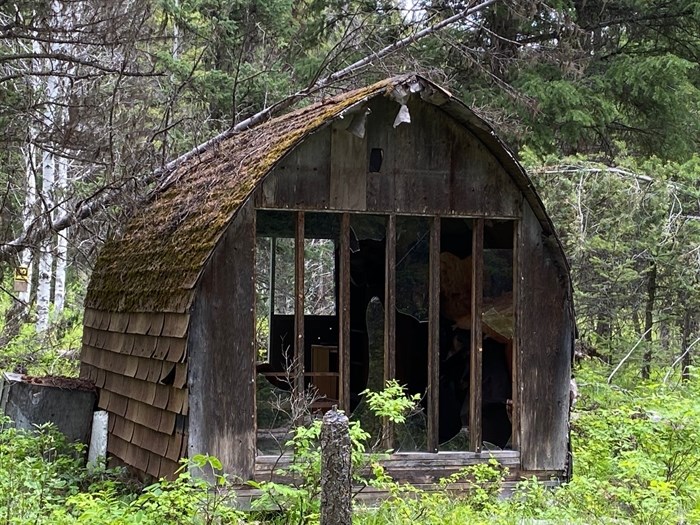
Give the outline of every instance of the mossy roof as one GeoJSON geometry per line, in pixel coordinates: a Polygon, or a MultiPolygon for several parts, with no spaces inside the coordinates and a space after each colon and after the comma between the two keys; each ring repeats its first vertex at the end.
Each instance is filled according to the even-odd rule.
{"type": "Polygon", "coordinates": [[[117,312],[187,312],[192,302],[196,285],[208,259],[241,205],[276,164],[307,136],[340,116],[351,107],[377,95],[415,92],[418,85],[424,99],[440,107],[470,129],[501,162],[523,192],[541,221],[546,233],[553,233],[553,228],[530,181],[512,155],[487,124],[446,91],[422,77],[408,75],[384,80],[364,88],[345,93],[270,120],[227,138],[178,168],[172,175],[172,183],[153,194],[151,200],[131,219],[120,238],[109,241],[101,251],[94,269],[85,302],[87,308],[117,312]]]}

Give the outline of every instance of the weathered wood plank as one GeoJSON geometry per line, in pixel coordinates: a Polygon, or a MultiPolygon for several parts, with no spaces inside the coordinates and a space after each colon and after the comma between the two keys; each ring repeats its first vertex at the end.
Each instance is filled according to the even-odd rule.
{"type": "Polygon", "coordinates": [[[265,179],[255,196],[256,205],[261,208],[327,209],[329,205],[330,179],[331,139],[330,126],[305,137],[304,142],[286,156],[271,172],[265,179]]]}
{"type": "MultiPolygon", "coordinates": [[[[384,328],[384,382],[396,378],[396,250],[396,216],[392,214],[388,218],[386,234],[385,257],[385,300],[384,307],[385,311],[384,328]]],[[[386,417],[383,422],[384,447],[388,449],[394,448],[394,427],[386,417]]]]}
{"type": "Polygon", "coordinates": [[[571,298],[565,285],[568,281],[563,269],[557,266],[549,244],[543,236],[541,225],[528,204],[524,204],[521,225],[519,251],[519,284],[521,288],[517,333],[519,337],[520,369],[520,446],[523,468],[527,470],[561,470],[565,468],[567,457],[569,394],[569,383],[571,371],[571,356],[573,341],[573,322],[571,298]]]}
{"type": "Polygon", "coordinates": [[[242,207],[215,251],[201,279],[191,314],[188,342],[188,382],[189,387],[188,414],[189,431],[188,454],[208,453],[221,459],[226,471],[249,480],[253,473],[255,453],[255,423],[254,419],[255,391],[254,383],[256,355],[254,343],[255,318],[250,299],[256,296],[252,271],[254,264],[255,218],[251,200],[242,207]]]}
{"type": "Polygon", "coordinates": [[[470,438],[470,449],[476,452],[480,452],[482,447],[482,413],[482,368],[483,348],[481,319],[483,295],[483,255],[484,233],[484,218],[478,218],[473,221],[474,228],[472,239],[472,299],[471,310],[472,314],[470,366],[470,420],[469,424],[470,438]]]}
{"type": "Polygon", "coordinates": [[[330,208],[338,210],[348,210],[361,211],[366,209],[367,157],[367,145],[365,140],[354,135],[339,125],[333,125],[331,131],[330,193],[330,208]]]}
{"type": "Polygon", "coordinates": [[[339,320],[339,360],[340,382],[339,402],[341,409],[350,415],[350,293],[350,217],[349,213],[343,213],[341,221],[340,235],[339,280],[339,302],[338,308],[339,320]]]}
{"type": "Polygon", "coordinates": [[[302,394],[304,387],[304,363],[305,351],[304,328],[304,304],[305,300],[304,285],[304,247],[305,242],[304,237],[304,229],[305,215],[303,211],[298,211],[296,217],[294,255],[295,259],[295,308],[294,319],[295,323],[294,366],[294,380],[297,391],[297,396],[302,394]]]}
{"type": "Polygon", "coordinates": [[[434,217],[431,222],[430,236],[429,301],[429,331],[428,354],[428,422],[427,445],[429,451],[437,452],[439,443],[439,409],[440,347],[440,229],[441,221],[440,217],[434,217]]]}

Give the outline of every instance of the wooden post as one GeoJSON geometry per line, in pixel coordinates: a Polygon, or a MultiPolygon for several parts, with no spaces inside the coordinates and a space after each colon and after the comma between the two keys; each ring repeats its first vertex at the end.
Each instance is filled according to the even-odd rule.
{"type": "Polygon", "coordinates": [[[304,281],[304,270],[305,216],[303,211],[299,211],[296,218],[295,239],[295,309],[294,317],[295,323],[294,369],[294,386],[297,396],[301,396],[304,388],[304,355],[305,351],[304,330],[304,292],[305,288],[304,281]]]}
{"type": "Polygon", "coordinates": [[[472,244],[472,282],[471,313],[472,317],[471,328],[470,379],[470,419],[469,423],[470,439],[470,450],[481,453],[482,444],[481,419],[482,407],[482,355],[483,349],[481,317],[482,313],[483,277],[483,250],[484,218],[479,218],[474,220],[472,244]]]}
{"type": "Polygon", "coordinates": [[[351,445],[348,416],[333,409],[324,414],[320,438],[321,448],[321,506],[320,525],[351,525],[352,510],[351,459],[351,445]]]}
{"type": "MultiPolygon", "coordinates": [[[[396,282],[396,217],[393,213],[388,218],[385,247],[385,296],[384,357],[384,382],[396,378],[396,298],[395,294],[396,282]]],[[[394,431],[393,424],[385,417],[383,423],[383,448],[388,449],[394,449],[394,431]]]]}
{"type": "Polygon", "coordinates": [[[342,213],[340,236],[339,281],[339,303],[338,308],[339,318],[339,406],[346,414],[350,414],[350,245],[350,217],[349,213],[342,213]]]}
{"type": "Polygon", "coordinates": [[[440,217],[433,217],[431,224],[430,234],[429,285],[429,327],[428,360],[428,428],[427,444],[429,452],[437,452],[439,444],[439,373],[440,345],[439,336],[440,328],[439,324],[440,304],[440,217]]]}

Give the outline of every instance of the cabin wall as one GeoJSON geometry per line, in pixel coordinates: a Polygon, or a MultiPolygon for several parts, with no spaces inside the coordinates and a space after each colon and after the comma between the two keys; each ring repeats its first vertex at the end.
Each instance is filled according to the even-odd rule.
{"type": "Polygon", "coordinates": [[[543,237],[542,227],[529,205],[525,202],[519,235],[519,304],[517,315],[519,397],[520,415],[520,446],[523,471],[563,471],[566,467],[568,442],[569,391],[570,387],[571,361],[574,330],[573,309],[565,270],[556,264],[553,254],[554,247],[543,237]]]}
{"type": "Polygon", "coordinates": [[[189,456],[200,453],[212,454],[221,460],[226,471],[244,479],[249,479],[253,472],[255,452],[255,423],[254,418],[255,386],[254,313],[252,301],[255,295],[253,274],[255,227],[252,202],[248,201],[241,208],[214,252],[201,278],[192,311],[188,343],[190,400],[189,423],[189,456]]]}
{"type": "Polygon", "coordinates": [[[408,103],[411,122],[393,126],[401,105],[387,98],[374,98],[365,109],[341,119],[313,134],[282,160],[265,179],[256,193],[255,201],[258,208],[331,210],[412,214],[478,216],[506,218],[519,218],[522,197],[507,173],[489,151],[466,129],[437,107],[413,97],[408,103]],[[347,129],[356,129],[366,110],[366,136],[359,138],[347,129]],[[375,172],[370,172],[370,157],[382,156],[381,167],[375,172]]]}

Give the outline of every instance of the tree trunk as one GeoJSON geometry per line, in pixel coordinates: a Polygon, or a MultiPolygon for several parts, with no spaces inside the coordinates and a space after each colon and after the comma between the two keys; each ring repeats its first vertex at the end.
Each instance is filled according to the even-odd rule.
{"type": "MultiPolygon", "coordinates": [[[[24,152],[26,169],[26,182],[25,199],[23,211],[23,230],[26,231],[30,228],[35,218],[36,190],[35,163],[35,148],[33,144],[33,132],[30,131],[30,136],[24,152]]],[[[26,247],[20,254],[20,265],[27,269],[27,286],[26,290],[18,293],[18,299],[23,303],[22,308],[26,314],[30,301],[32,289],[32,267],[33,263],[32,250],[26,247]]]]}
{"type": "Polygon", "coordinates": [[[321,508],[320,525],[351,525],[351,504],[352,500],[351,469],[351,444],[348,418],[341,412],[332,409],[324,415],[320,439],[321,443],[322,462],[321,471],[321,508]]]}
{"type": "Polygon", "coordinates": [[[688,349],[691,327],[691,314],[690,310],[686,309],[683,319],[682,330],[681,352],[683,353],[682,366],[682,380],[687,382],[690,378],[690,367],[692,363],[692,353],[688,349]]]}
{"type": "MultiPolygon", "coordinates": [[[[53,259],[53,247],[52,236],[49,236],[42,241],[39,250],[39,260],[37,294],[37,315],[36,330],[40,333],[48,329],[53,259]]],[[[54,179],[55,160],[53,153],[45,151],[43,154],[42,167],[42,199],[45,205],[46,220],[50,222],[50,212],[52,205],[52,198],[54,179]]]]}
{"type": "MultiPolygon", "coordinates": [[[[67,229],[57,235],[56,254],[55,280],[54,289],[54,314],[57,319],[62,314],[65,303],[66,273],[68,236],[70,230],[67,229]]],[[[58,199],[61,203],[57,207],[57,211],[61,214],[65,212],[64,200],[67,187],[67,177],[68,165],[66,159],[57,159],[57,168],[55,185],[58,199]]]]}
{"type": "Polygon", "coordinates": [[[654,307],[657,284],[657,269],[656,262],[652,261],[648,274],[647,281],[647,297],[645,309],[645,334],[646,348],[643,356],[643,360],[641,372],[643,379],[649,379],[650,375],[652,356],[653,358],[652,343],[653,309],[654,307]]]}

